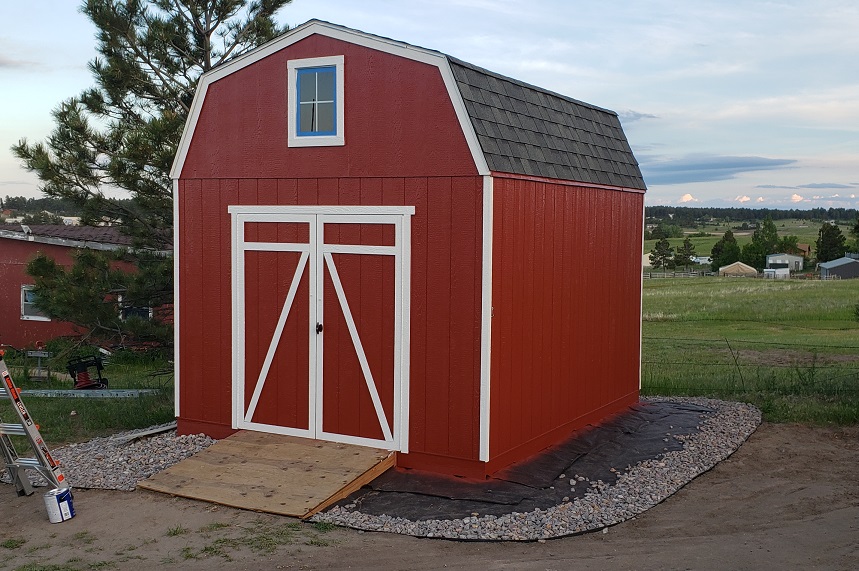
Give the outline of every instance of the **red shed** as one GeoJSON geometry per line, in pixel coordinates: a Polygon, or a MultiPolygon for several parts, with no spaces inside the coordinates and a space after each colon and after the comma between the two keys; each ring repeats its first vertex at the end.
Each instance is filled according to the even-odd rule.
{"type": "Polygon", "coordinates": [[[40,252],[51,257],[60,265],[71,266],[73,262],[73,254],[77,249],[112,250],[130,246],[131,240],[114,227],[87,227],[81,226],[1,224],[0,229],[0,307],[0,343],[17,348],[31,347],[38,341],[46,341],[57,337],[76,333],[74,326],[67,322],[53,320],[36,309],[32,291],[33,278],[26,273],[26,265],[40,252]]]}
{"type": "Polygon", "coordinates": [[[554,443],[576,429],[621,410],[638,400],[640,367],[641,260],[644,181],[615,113],[488,71],[438,52],[314,20],[202,76],[173,169],[177,258],[177,416],[181,433],[204,432],[219,438],[241,428],[397,450],[397,465],[468,476],[483,476],[554,443]]]}

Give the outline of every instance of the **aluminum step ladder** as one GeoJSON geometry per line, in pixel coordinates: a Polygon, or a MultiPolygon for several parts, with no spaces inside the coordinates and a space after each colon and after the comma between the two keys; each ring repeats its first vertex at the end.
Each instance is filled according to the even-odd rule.
{"type": "Polygon", "coordinates": [[[39,473],[55,488],[70,488],[58,462],[52,456],[29,412],[20,397],[20,391],[13,382],[4,359],[4,352],[0,349],[0,375],[2,382],[0,389],[0,398],[9,398],[21,423],[15,424],[0,422],[0,447],[5,465],[19,496],[31,495],[34,490],[25,470],[33,470],[39,473]],[[18,455],[10,436],[22,436],[26,438],[34,454],[33,458],[23,458],[18,455]]]}

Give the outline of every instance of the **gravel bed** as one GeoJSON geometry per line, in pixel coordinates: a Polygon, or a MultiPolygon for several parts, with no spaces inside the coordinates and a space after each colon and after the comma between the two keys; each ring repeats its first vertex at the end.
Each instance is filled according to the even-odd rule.
{"type": "Polygon", "coordinates": [[[498,540],[529,541],[560,537],[606,528],[634,517],[663,501],[693,479],[729,456],[754,432],[761,420],[760,411],[752,405],[708,399],[671,397],[641,400],[686,402],[712,408],[715,413],[703,414],[698,432],[685,436],[673,436],[684,444],[683,450],[667,452],[619,472],[616,482],[589,481],[586,474],[564,475],[576,481],[588,481],[590,487],[584,496],[544,510],[539,509],[525,513],[514,512],[503,516],[481,516],[477,513],[463,519],[413,521],[399,517],[368,515],[347,507],[336,506],[327,512],[314,516],[311,520],[346,526],[362,530],[390,532],[422,537],[474,540],[498,540]]]}
{"type": "MultiPolygon", "coordinates": [[[[665,452],[657,457],[619,471],[615,482],[590,481],[586,474],[566,474],[573,484],[588,482],[589,488],[585,495],[544,510],[539,509],[525,513],[514,512],[503,516],[481,516],[478,512],[461,519],[412,521],[401,517],[368,515],[354,509],[338,506],[313,517],[313,521],[326,522],[362,530],[391,532],[423,537],[475,540],[507,540],[530,541],[565,536],[605,528],[636,516],[666,499],[698,475],[710,469],[733,453],[759,425],[761,418],[759,409],[747,404],[699,398],[657,397],[642,400],[693,403],[713,409],[714,413],[704,414],[698,431],[686,436],[673,436],[684,444],[682,450],[665,452]]],[[[52,450],[73,488],[93,488],[131,491],[142,480],[210,446],[216,441],[204,435],[177,436],[175,430],[139,438],[135,435],[152,429],[126,432],[52,450]]],[[[39,474],[28,471],[35,485],[46,485],[39,474]]],[[[5,470],[1,481],[10,482],[5,470]]]]}
{"type": "MultiPolygon", "coordinates": [[[[51,450],[52,454],[59,462],[66,478],[73,488],[122,490],[127,491],[134,490],[138,482],[210,446],[216,441],[202,434],[179,436],[172,430],[151,436],[135,438],[135,435],[171,425],[167,424],[145,429],[128,431],[101,438],[96,438],[87,442],[72,444],[51,450]]],[[[33,470],[27,470],[33,485],[48,485],[42,476],[33,470]]],[[[2,481],[9,482],[8,474],[4,472],[2,481]]],[[[22,456],[30,455],[29,451],[19,450],[22,456]]]]}

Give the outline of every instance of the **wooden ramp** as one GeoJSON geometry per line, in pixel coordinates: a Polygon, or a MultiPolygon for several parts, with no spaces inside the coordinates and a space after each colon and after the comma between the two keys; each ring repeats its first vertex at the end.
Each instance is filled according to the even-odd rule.
{"type": "Polygon", "coordinates": [[[202,451],[138,483],[139,488],[251,510],[307,518],[360,488],[394,465],[395,452],[366,447],[250,431],[239,431],[202,451]]]}

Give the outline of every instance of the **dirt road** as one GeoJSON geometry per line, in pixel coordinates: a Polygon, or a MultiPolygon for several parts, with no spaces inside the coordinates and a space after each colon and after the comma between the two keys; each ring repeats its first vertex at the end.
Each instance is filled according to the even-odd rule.
{"type": "Polygon", "coordinates": [[[693,481],[674,496],[636,519],[611,528],[606,532],[532,543],[470,543],[416,538],[316,526],[285,518],[253,513],[141,491],[133,492],[75,491],[76,518],[59,524],[49,524],[41,495],[17,499],[11,486],[0,485],[0,569],[149,569],[165,567],[176,569],[437,569],[610,569],[614,571],[629,569],[859,569],[859,427],[825,428],[764,423],[733,456],[693,481]]]}

